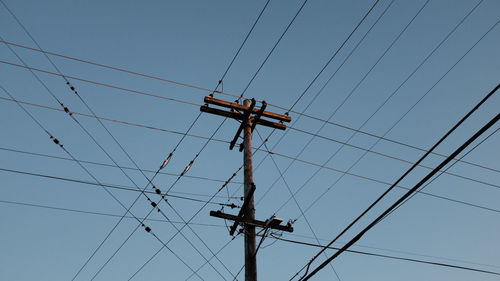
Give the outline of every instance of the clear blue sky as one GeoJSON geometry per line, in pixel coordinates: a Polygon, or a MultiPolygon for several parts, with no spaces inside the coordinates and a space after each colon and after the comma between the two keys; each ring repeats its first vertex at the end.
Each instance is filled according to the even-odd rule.
{"type": "MultiPolygon", "coordinates": [[[[377,64],[378,60],[426,1],[381,0],[293,110],[301,112],[336,71],[336,74],[304,113],[326,120],[352,91],[330,121],[415,146],[429,148],[500,81],[500,51],[499,1],[431,0],[377,64]],[[478,3],[482,2],[405,83],[410,74],[478,3]],[[391,131],[387,132],[424,94],[423,98],[391,131]],[[396,92],[369,121],[362,125],[392,93],[396,92]],[[339,70],[340,65],[363,37],[363,40],[339,70]],[[388,6],[387,10],[365,38],[367,31],[388,6]]],[[[214,88],[266,1],[63,1],[3,0],[45,50],[203,87],[214,88]]],[[[70,280],[120,218],[31,206],[26,204],[119,215],[125,212],[101,187],[0,171],[0,280],[70,280]]],[[[500,213],[419,194],[371,231],[354,248],[359,250],[442,262],[500,272],[500,213]]],[[[287,109],[294,103],[372,5],[373,1],[309,0],[245,94],[287,109]]],[[[321,244],[327,243],[388,187],[360,176],[393,183],[411,164],[370,153],[350,169],[364,151],[345,146],[295,196],[321,244]],[[336,169],[357,175],[344,175],[312,208],[307,208],[342,175],[336,169]]],[[[68,157],[15,103],[0,99],[0,168],[89,181],[94,181],[75,162],[19,152],[68,157]]],[[[271,158],[264,152],[255,153],[254,166],[266,157],[255,173],[257,218],[264,220],[274,213],[285,220],[296,219],[294,234],[283,234],[284,238],[317,243],[293,199],[277,211],[290,196],[287,186],[294,192],[319,168],[304,161],[322,165],[341,145],[317,136],[287,171],[284,184],[271,158]]],[[[70,79],[80,94],[99,116],[185,133],[199,112],[198,106],[144,96],[70,79]]],[[[425,189],[428,193],[498,210],[500,199],[500,135],[495,134],[462,159],[491,169],[458,162],[448,172],[464,177],[444,174],[425,189]]],[[[500,280],[497,276],[421,264],[345,253],[332,263],[342,281],[365,280],[500,280]]],[[[272,0],[224,80],[224,91],[239,95],[303,2],[272,0]]],[[[56,57],[51,57],[63,74],[199,104],[208,92],[123,73],[56,57]]],[[[102,121],[142,169],[156,170],[181,137],[177,134],[102,121]]],[[[25,106],[77,159],[107,164],[113,163],[65,113],[29,105],[25,106]]],[[[258,254],[259,280],[287,280],[319,250],[266,238],[258,254]]],[[[162,246],[145,230],[139,230],[94,280],[126,280],[162,246]]],[[[225,181],[242,164],[242,153],[229,151],[226,143],[211,141],[201,153],[186,175],[225,181]]],[[[0,85],[21,101],[52,107],[59,106],[28,70],[2,63],[0,67],[0,85]]],[[[497,93],[435,151],[448,155],[500,110],[500,97],[497,93]]],[[[132,280],[185,280],[191,271],[165,249],[132,280]]],[[[231,239],[222,221],[207,214],[220,206],[210,204],[193,220],[192,228],[215,253],[231,239]]],[[[126,218],[75,280],[89,280],[137,225],[137,221],[126,218]]],[[[292,161],[280,155],[295,157],[312,136],[290,129],[284,139],[275,147],[283,132],[274,132],[267,145],[279,154],[272,157],[282,172],[292,161]]],[[[176,194],[206,201],[223,183],[204,179],[182,177],[172,190],[176,194]]],[[[229,281],[243,264],[243,240],[240,234],[218,256],[232,274],[213,258],[212,264],[229,281]]],[[[74,115],[121,166],[133,166],[95,119],[74,115]]],[[[73,112],[89,113],[59,76],[37,73],[50,90],[73,112]]],[[[201,148],[206,140],[186,137],[163,172],[179,174],[201,148]]],[[[0,36],[9,42],[36,47],[5,8],[0,4],[0,36]]],[[[351,131],[328,124],[318,134],[369,149],[378,139],[360,133],[350,139],[351,131]]],[[[372,150],[414,163],[424,152],[382,140],[372,150]]],[[[103,183],[133,187],[132,183],[115,167],[83,164],[103,183]]],[[[197,269],[205,260],[179,235],[168,246],[192,267],[197,269]]],[[[190,133],[208,138],[222,121],[222,117],[203,114],[190,133]]],[[[16,47],[12,47],[29,66],[55,72],[43,54],[16,47]]],[[[339,242],[345,242],[403,193],[397,189],[339,242]]],[[[187,221],[203,204],[199,202],[170,198],[171,205],[187,221]]],[[[146,222],[164,242],[176,232],[168,222],[146,222]]],[[[314,134],[324,122],[303,117],[291,126],[314,134]]],[[[231,141],[239,123],[228,119],[214,138],[231,141]]],[[[137,192],[113,189],[113,194],[128,207],[136,197],[137,192]]],[[[430,170],[419,167],[400,185],[411,187],[430,170]]],[[[182,232],[207,258],[212,255],[187,227],[182,232]]],[[[175,180],[174,176],[160,174],[153,183],[165,191],[175,180]]],[[[152,209],[143,197],[131,209],[140,218],[152,209]]],[[[5,44],[0,44],[0,60],[21,64],[5,44]]],[[[208,264],[199,273],[204,280],[223,280],[208,264]]],[[[125,170],[141,189],[148,181],[137,171],[125,170]]],[[[329,266],[313,280],[338,280],[329,266]]],[[[432,155],[422,163],[433,168],[444,158],[432,155]]],[[[163,201],[161,208],[174,221],[181,220],[163,201]]],[[[240,184],[229,184],[228,193],[241,196],[240,184]]],[[[226,202],[228,191],[222,190],[215,202],[226,202]]],[[[265,137],[272,131],[261,126],[258,132],[265,137]]],[[[156,211],[150,218],[163,219],[156,211]]],[[[256,134],[253,145],[262,143],[256,134]]],[[[269,107],[279,114],[285,110],[269,107]]],[[[242,182],[241,173],[233,181],[242,182]]],[[[216,98],[235,99],[217,94],[216,98]]],[[[229,201],[241,205],[237,198],[229,201]]],[[[9,98],[2,90],[0,97],[9,98]]],[[[290,114],[295,121],[300,115],[290,114]]]]}

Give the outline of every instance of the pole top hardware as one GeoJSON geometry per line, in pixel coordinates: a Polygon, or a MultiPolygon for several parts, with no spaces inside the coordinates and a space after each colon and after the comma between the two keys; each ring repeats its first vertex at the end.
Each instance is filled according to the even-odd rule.
{"type": "MultiPolygon", "coordinates": [[[[237,131],[237,132],[230,144],[230,150],[233,149],[244,127],[250,125],[253,132],[257,124],[281,130],[285,130],[287,126],[282,123],[284,122],[291,122],[291,116],[273,113],[265,110],[268,104],[263,100],[260,108],[256,108],[256,101],[253,97],[250,101],[250,105],[242,105],[237,102],[230,102],[216,99],[211,96],[205,96],[204,101],[206,104],[200,107],[200,111],[222,116],[229,118],[240,120],[241,124],[237,131]],[[209,107],[209,104],[231,109],[228,111],[209,107]],[[261,118],[264,117],[277,120],[280,122],[274,122],[261,118]]],[[[241,145],[239,151],[243,151],[241,145]]]]}

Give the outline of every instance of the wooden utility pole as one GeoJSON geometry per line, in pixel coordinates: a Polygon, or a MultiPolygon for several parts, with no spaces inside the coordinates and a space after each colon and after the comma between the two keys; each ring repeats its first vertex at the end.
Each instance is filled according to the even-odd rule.
{"type": "MultiPolygon", "coordinates": [[[[245,280],[250,281],[256,281],[257,279],[256,248],[256,233],[255,226],[251,225],[246,225],[245,228],[245,276],[245,280]]],[[[252,154],[252,118],[247,118],[244,127],[244,145],[243,149],[244,159],[244,195],[249,194],[254,184],[253,179],[252,154]]],[[[251,198],[248,199],[248,204],[243,215],[250,220],[255,220],[255,213],[253,193],[251,191],[251,198]]],[[[246,99],[243,106],[250,107],[251,101],[246,99]]]]}
{"type": "Polygon", "coordinates": [[[290,122],[291,118],[286,115],[282,115],[266,111],[265,110],[267,104],[263,101],[260,109],[255,108],[256,103],[255,99],[249,100],[245,100],[243,106],[237,102],[229,102],[215,99],[211,96],[207,96],[204,100],[206,104],[200,108],[201,111],[226,117],[241,120],[241,123],[234,138],[231,142],[229,149],[233,149],[242,131],[243,131],[243,143],[239,151],[243,151],[244,171],[244,202],[237,216],[223,213],[220,211],[211,211],[210,215],[216,217],[235,221],[230,229],[230,235],[234,235],[239,224],[243,224],[245,256],[245,281],[257,281],[256,244],[256,227],[292,232],[294,228],[289,224],[285,225],[281,225],[282,220],[274,217],[274,216],[265,221],[259,221],[255,219],[254,197],[253,196],[256,188],[253,179],[252,154],[252,132],[257,124],[278,129],[283,130],[287,127],[281,122],[290,122]],[[208,104],[211,104],[232,109],[228,111],[209,107],[208,104]],[[261,118],[266,117],[281,121],[276,123],[261,118]]]}

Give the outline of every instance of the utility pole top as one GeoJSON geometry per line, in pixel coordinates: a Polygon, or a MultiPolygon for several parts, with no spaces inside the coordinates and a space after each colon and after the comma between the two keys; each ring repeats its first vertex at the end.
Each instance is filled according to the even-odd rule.
{"type": "Polygon", "coordinates": [[[282,115],[266,111],[267,103],[263,100],[259,109],[256,106],[256,100],[252,98],[251,100],[246,99],[243,105],[239,104],[238,101],[230,102],[216,99],[211,96],[207,96],[203,99],[206,104],[200,107],[200,111],[238,120],[242,121],[233,139],[230,143],[229,149],[232,151],[243,130],[243,145],[240,146],[240,151],[243,151],[244,165],[244,202],[237,216],[223,213],[222,211],[211,211],[210,215],[215,217],[235,221],[230,229],[230,236],[234,235],[238,225],[243,225],[245,239],[244,243],[245,247],[245,281],[257,281],[257,268],[256,257],[257,253],[256,242],[256,227],[260,227],[266,229],[273,229],[290,232],[293,232],[293,228],[290,223],[285,226],[281,225],[282,220],[273,216],[269,219],[265,221],[260,221],[255,219],[254,194],[256,187],[253,180],[252,153],[252,134],[257,124],[281,130],[287,129],[283,122],[290,122],[292,118],[287,115],[282,115]],[[209,104],[231,109],[230,111],[209,107],[209,104]],[[273,122],[262,118],[265,117],[279,121],[273,122]]]}

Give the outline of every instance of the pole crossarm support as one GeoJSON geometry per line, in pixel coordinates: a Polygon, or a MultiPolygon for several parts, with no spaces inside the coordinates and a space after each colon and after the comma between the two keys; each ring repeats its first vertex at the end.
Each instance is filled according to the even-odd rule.
{"type": "Polygon", "coordinates": [[[254,183],[251,183],[251,188],[247,194],[245,194],[244,202],[238,214],[238,218],[240,219],[234,221],[234,222],[230,229],[230,235],[233,236],[240,221],[242,221],[246,212],[246,210],[251,199],[252,198],[256,188],[254,183]]]}
{"type": "MultiPolygon", "coordinates": [[[[277,230],[288,232],[293,232],[293,227],[290,225],[269,225],[269,223],[265,221],[254,220],[250,220],[246,218],[244,218],[240,221],[246,224],[262,228],[276,229],[277,230]]],[[[234,215],[223,213],[220,211],[210,211],[210,216],[235,221],[240,219],[239,217],[234,215]]]]}
{"type": "MultiPolygon", "coordinates": [[[[245,106],[240,104],[236,102],[229,102],[221,100],[219,100],[209,96],[204,97],[204,102],[208,104],[218,105],[219,106],[233,109],[241,111],[244,111],[248,109],[245,106]]],[[[284,122],[289,122],[291,121],[291,117],[287,115],[283,115],[267,111],[263,111],[262,116],[284,122]]],[[[256,108],[254,108],[253,110],[252,108],[252,113],[256,113],[260,110],[256,108]]]]}
{"type": "MultiPolygon", "coordinates": [[[[244,120],[244,115],[240,113],[235,112],[231,112],[209,107],[205,105],[200,107],[200,111],[213,114],[222,116],[239,120],[244,120]]],[[[279,123],[272,122],[264,119],[258,119],[257,124],[277,129],[281,130],[285,130],[286,129],[286,125],[279,123]]]]}
{"type": "Polygon", "coordinates": [[[248,119],[249,119],[252,112],[255,107],[256,102],[255,99],[252,98],[250,107],[243,113],[243,119],[233,139],[230,143],[230,149],[231,151],[234,147],[242,131],[246,124],[248,119]]]}

